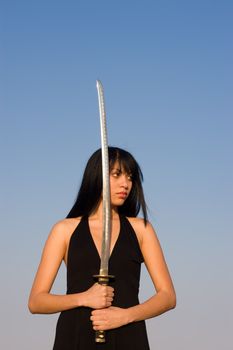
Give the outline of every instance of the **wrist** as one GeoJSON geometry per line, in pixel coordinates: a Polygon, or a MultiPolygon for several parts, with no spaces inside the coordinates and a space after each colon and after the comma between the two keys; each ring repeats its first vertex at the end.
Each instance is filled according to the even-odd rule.
{"type": "Polygon", "coordinates": [[[82,307],[86,306],[86,304],[85,300],[86,300],[85,296],[85,292],[80,292],[82,293],[77,293],[76,296],[77,307],[82,307]]]}
{"type": "Polygon", "coordinates": [[[125,309],[126,315],[126,321],[127,325],[129,323],[131,323],[135,321],[133,312],[133,308],[132,307],[128,307],[130,308],[125,309]]]}
{"type": "Polygon", "coordinates": [[[139,304],[128,308],[127,311],[128,309],[128,317],[127,315],[128,319],[128,322],[131,323],[139,321],[145,318],[141,318],[140,313],[141,308],[141,304],[139,304]]]}

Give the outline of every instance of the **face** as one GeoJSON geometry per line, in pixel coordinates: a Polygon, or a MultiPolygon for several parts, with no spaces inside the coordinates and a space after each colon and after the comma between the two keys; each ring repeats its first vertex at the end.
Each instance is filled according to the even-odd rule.
{"type": "Polygon", "coordinates": [[[110,172],[110,183],[111,197],[111,201],[113,206],[118,206],[123,205],[126,200],[127,199],[132,188],[132,178],[131,174],[126,173],[123,168],[121,168],[118,162],[116,162],[110,172]]]}

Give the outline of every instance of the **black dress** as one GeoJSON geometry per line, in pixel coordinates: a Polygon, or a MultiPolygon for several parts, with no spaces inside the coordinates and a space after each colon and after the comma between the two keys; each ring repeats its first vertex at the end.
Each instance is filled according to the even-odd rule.
{"type": "MultiPolygon", "coordinates": [[[[95,334],[90,319],[91,309],[87,307],[80,307],[61,312],[57,324],[55,341],[53,350],[141,350],[149,350],[147,335],[144,321],[134,322],[116,329],[106,331],[106,343],[95,343],[95,334]]],[[[127,308],[138,304],[139,283],[141,266],[143,259],[136,235],[129,221],[121,215],[120,220],[120,232],[117,240],[110,257],[109,264],[109,273],[116,277],[112,284],[114,288],[114,299],[113,306],[127,308]]],[[[84,217],[80,222],[71,237],[68,251],[67,272],[67,294],[76,293],[85,291],[93,285],[93,275],[98,274],[100,263],[100,258],[89,229],[88,219],[84,217]]]]}

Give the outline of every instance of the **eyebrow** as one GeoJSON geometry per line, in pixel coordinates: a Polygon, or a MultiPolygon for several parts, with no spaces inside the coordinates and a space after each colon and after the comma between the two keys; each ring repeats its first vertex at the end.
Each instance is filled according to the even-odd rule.
{"type": "Polygon", "coordinates": [[[114,167],[110,170],[113,171],[118,171],[118,172],[127,174],[127,175],[132,177],[133,176],[132,172],[125,171],[124,167],[122,171],[122,168],[114,167]]]}
{"type": "Polygon", "coordinates": [[[113,171],[117,171],[122,172],[122,170],[123,169],[114,167],[110,170],[113,171]]]}

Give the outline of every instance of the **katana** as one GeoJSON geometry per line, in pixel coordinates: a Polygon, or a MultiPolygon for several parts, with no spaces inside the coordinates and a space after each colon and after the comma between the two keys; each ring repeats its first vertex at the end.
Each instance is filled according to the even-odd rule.
{"type": "MultiPolygon", "coordinates": [[[[103,211],[103,227],[102,236],[101,259],[100,266],[99,275],[95,275],[94,278],[97,279],[98,283],[104,285],[108,285],[110,280],[114,277],[108,273],[108,269],[110,253],[111,235],[111,211],[110,190],[109,167],[108,144],[107,134],[106,117],[104,95],[103,87],[101,82],[98,80],[96,81],[97,87],[99,107],[100,120],[101,142],[102,166],[102,177],[103,189],[102,193],[103,211]]],[[[106,340],[104,331],[96,331],[95,341],[99,343],[104,343],[106,340]]]]}

